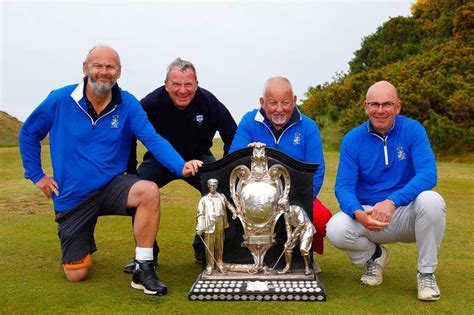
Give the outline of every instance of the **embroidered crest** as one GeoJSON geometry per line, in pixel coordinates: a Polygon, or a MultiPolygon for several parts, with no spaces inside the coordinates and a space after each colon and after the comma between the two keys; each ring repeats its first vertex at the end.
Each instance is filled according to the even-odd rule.
{"type": "Polygon", "coordinates": [[[111,128],[118,128],[119,126],[119,122],[118,117],[120,116],[116,115],[113,115],[112,117],[111,124],[111,128]]]}
{"type": "Polygon", "coordinates": [[[196,122],[199,124],[197,125],[202,125],[204,119],[203,115],[196,115],[196,122]]]}
{"type": "Polygon", "coordinates": [[[401,147],[397,147],[397,156],[399,161],[407,159],[406,154],[403,149],[403,147],[399,146],[401,147]]]}
{"type": "Polygon", "coordinates": [[[299,133],[295,133],[294,135],[293,144],[300,144],[301,140],[301,134],[299,133]]]}

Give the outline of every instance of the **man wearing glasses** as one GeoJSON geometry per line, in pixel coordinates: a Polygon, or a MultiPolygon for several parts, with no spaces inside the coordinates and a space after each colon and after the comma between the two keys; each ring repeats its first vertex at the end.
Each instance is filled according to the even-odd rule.
{"type": "Polygon", "coordinates": [[[366,270],[360,280],[361,284],[372,286],[381,284],[383,280],[383,271],[389,261],[389,253],[382,244],[397,242],[417,242],[419,255],[417,279],[418,299],[432,301],[440,299],[440,291],[434,275],[438,262],[436,256],[444,234],[446,219],[446,206],[442,196],[431,190],[437,183],[437,172],[435,158],[426,133],[420,122],[399,115],[402,105],[394,86],[386,81],[380,81],[371,86],[368,90],[365,103],[365,111],[368,117],[368,121],[348,132],[342,140],[339,165],[335,186],[335,192],[342,211],[333,216],[327,226],[327,235],[332,244],[346,252],[355,265],[362,266],[366,265],[366,270]]]}
{"type": "Polygon", "coordinates": [[[46,197],[53,199],[59,239],[61,243],[63,269],[67,278],[73,282],[85,280],[92,265],[91,256],[96,250],[94,231],[99,216],[112,215],[129,215],[136,210],[134,233],[137,245],[135,258],[138,264],[133,273],[131,286],[152,295],[162,295],[167,293],[167,288],[158,278],[155,272],[152,246],[157,234],[160,218],[160,208],[159,189],[154,182],[139,179],[136,175],[124,174],[127,166],[132,136],[139,138],[155,157],[177,176],[194,176],[203,162],[196,160],[185,162],[167,141],[155,132],[140,104],[133,95],[119,88],[117,82],[121,74],[121,65],[119,56],[115,50],[107,46],[97,46],[90,50],[83,64],[84,79],[78,84],[71,85],[52,91],[26,120],[19,133],[20,150],[26,178],[32,180],[46,197]],[[45,174],[41,164],[41,142],[49,133],[49,139],[54,178],[45,174]]]}

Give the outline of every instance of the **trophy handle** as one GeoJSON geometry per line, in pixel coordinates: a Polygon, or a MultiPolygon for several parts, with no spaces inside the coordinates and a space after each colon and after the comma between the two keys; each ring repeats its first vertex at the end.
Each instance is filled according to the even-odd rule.
{"type": "Polygon", "coordinates": [[[242,212],[242,208],[240,204],[240,194],[242,183],[242,181],[248,179],[250,176],[250,171],[247,167],[243,165],[239,165],[233,169],[230,175],[230,181],[229,183],[230,187],[230,191],[231,197],[237,209],[238,215],[240,217],[242,212]],[[240,182],[236,185],[237,180],[240,182]]]}
{"type": "Polygon", "coordinates": [[[291,183],[290,176],[287,169],[283,166],[280,164],[274,164],[269,170],[269,174],[271,179],[279,183],[281,182],[280,179],[281,175],[283,178],[285,183],[284,188],[280,197],[280,198],[284,198],[288,199],[289,194],[291,186],[291,183]]]}

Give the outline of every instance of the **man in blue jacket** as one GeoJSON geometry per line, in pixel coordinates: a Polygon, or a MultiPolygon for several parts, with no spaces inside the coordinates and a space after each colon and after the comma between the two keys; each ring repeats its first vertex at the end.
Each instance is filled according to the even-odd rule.
{"type": "MultiPolygon", "coordinates": [[[[264,144],[268,147],[279,150],[295,159],[309,163],[319,163],[319,167],[315,173],[313,183],[314,215],[313,222],[317,230],[314,246],[318,248],[317,252],[322,254],[323,238],[325,234],[325,226],[331,215],[328,209],[323,206],[316,198],[322,186],[325,173],[325,165],[319,128],[310,118],[301,113],[296,107],[297,98],[293,93],[290,81],[283,77],[272,77],[265,82],[263,96],[259,99],[261,107],[245,114],[238,126],[234,139],[230,148],[230,152],[260,143],[264,144]]],[[[319,266],[315,266],[315,272],[320,271],[319,266]]]]}
{"type": "MultiPolygon", "coordinates": [[[[194,66],[191,62],[178,58],[168,66],[164,85],[151,92],[140,101],[142,106],[155,130],[170,143],[177,152],[186,160],[197,159],[207,163],[217,161],[210,150],[215,135],[218,131],[224,144],[224,155],[227,154],[237,127],[235,122],[227,108],[210,92],[198,86],[197,74],[194,66]]],[[[140,178],[153,181],[161,188],[170,182],[181,178],[174,174],[164,165],[155,159],[151,152],[146,152],[143,158],[143,163],[136,169],[137,164],[136,151],[136,141],[133,141],[128,169],[128,173],[137,173],[140,178]]],[[[204,255],[204,246],[200,238],[196,236],[193,245],[195,253],[196,262],[202,262],[204,255]]],[[[200,192],[201,184],[200,173],[190,177],[183,179],[200,192]]],[[[123,271],[130,274],[135,268],[135,262],[133,261],[124,267],[123,271]]],[[[156,262],[159,250],[158,243],[154,243],[154,258],[156,262]]]]}
{"type": "Polygon", "coordinates": [[[136,98],[127,92],[120,89],[117,83],[121,73],[120,59],[116,51],[107,46],[97,46],[90,50],[83,64],[84,79],[78,84],[67,86],[51,92],[48,96],[32,113],[21,128],[19,136],[21,154],[26,178],[32,180],[45,195],[53,200],[61,245],[63,269],[68,279],[74,282],[85,280],[91,265],[91,254],[96,251],[94,229],[99,215],[130,215],[136,208],[136,220],[134,226],[134,235],[137,242],[136,253],[137,267],[132,276],[132,287],[143,290],[147,294],[158,295],[167,294],[167,287],[157,278],[153,261],[152,246],[157,234],[160,218],[159,188],[153,182],[141,180],[136,175],[125,175],[133,135],[141,140],[157,159],[178,176],[194,176],[202,162],[197,160],[185,162],[169,143],[155,132],[136,98]],[[54,177],[44,174],[41,163],[41,141],[49,132],[50,150],[54,177]]]}
{"type": "Polygon", "coordinates": [[[365,110],[369,120],[346,134],[342,140],[339,165],[335,187],[335,192],[342,211],[333,216],[327,226],[327,235],[332,244],[346,252],[355,265],[361,266],[366,265],[366,270],[360,280],[362,284],[373,286],[381,284],[383,280],[383,271],[389,261],[389,253],[382,244],[396,242],[416,242],[419,250],[417,281],[418,300],[439,300],[440,292],[434,274],[438,263],[437,252],[444,234],[446,218],[446,206],[442,197],[431,189],[436,185],[437,173],[435,158],[426,133],[422,125],[416,121],[399,115],[402,104],[393,85],[385,81],[380,81],[370,87],[366,95],[365,110]]]}

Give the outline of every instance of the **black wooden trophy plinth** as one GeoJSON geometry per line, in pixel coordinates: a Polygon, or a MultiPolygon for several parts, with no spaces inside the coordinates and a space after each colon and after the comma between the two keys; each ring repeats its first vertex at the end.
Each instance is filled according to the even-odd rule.
{"type": "MultiPolygon", "coordinates": [[[[293,251],[292,264],[292,273],[278,274],[277,271],[283,269],[285,261],[282,255],[287,236],[283,214],[277,220],[274,230],[276,243],[265,253],[264,262],[268,270],[253,273],[230,271],[223,273],[215,271],[209,275],[202,271],[191,288],[187,298],[192,301],[323,301],[327,300],[326,292],[323,285],[319,280],[316,274],[304,275],[304,261],[297,246],[293,251]]],[[[276,164],[280,164],[286,168],[290,177],[291,187],[288,195],[291,205],[301,206],[306,212],[309,218],[313,218],[312,200],[313,176],[319,164],[311,164],[298,161],[277,150],[266,148],[265,151],[269,168],[276,164]]],[[[201,192],[203,196],[208,193],[207,181],[212,178],[219,180],[218,192],[224,194],[228,200],[232,202],[229,185],[230,181],[230,175],[237,166],[244,165],[250,168],[252,159],[252,148],[247,148],[235,152],[213,163],[204,165],[201,169],[201,192]]],[[[248,248],[242,247],[244,230],[240,220],[232,220],[232,216],[228,215],[229,228],[225,229],[225,235],[223,259],[224,265],[245,266],[253,264],[255,260],[248,248]]],[[[310,259],[312,267],[313,261],[311,249],[310,259]]],[[[202,268],[206,266],[205,260],[202,268]]]]}

